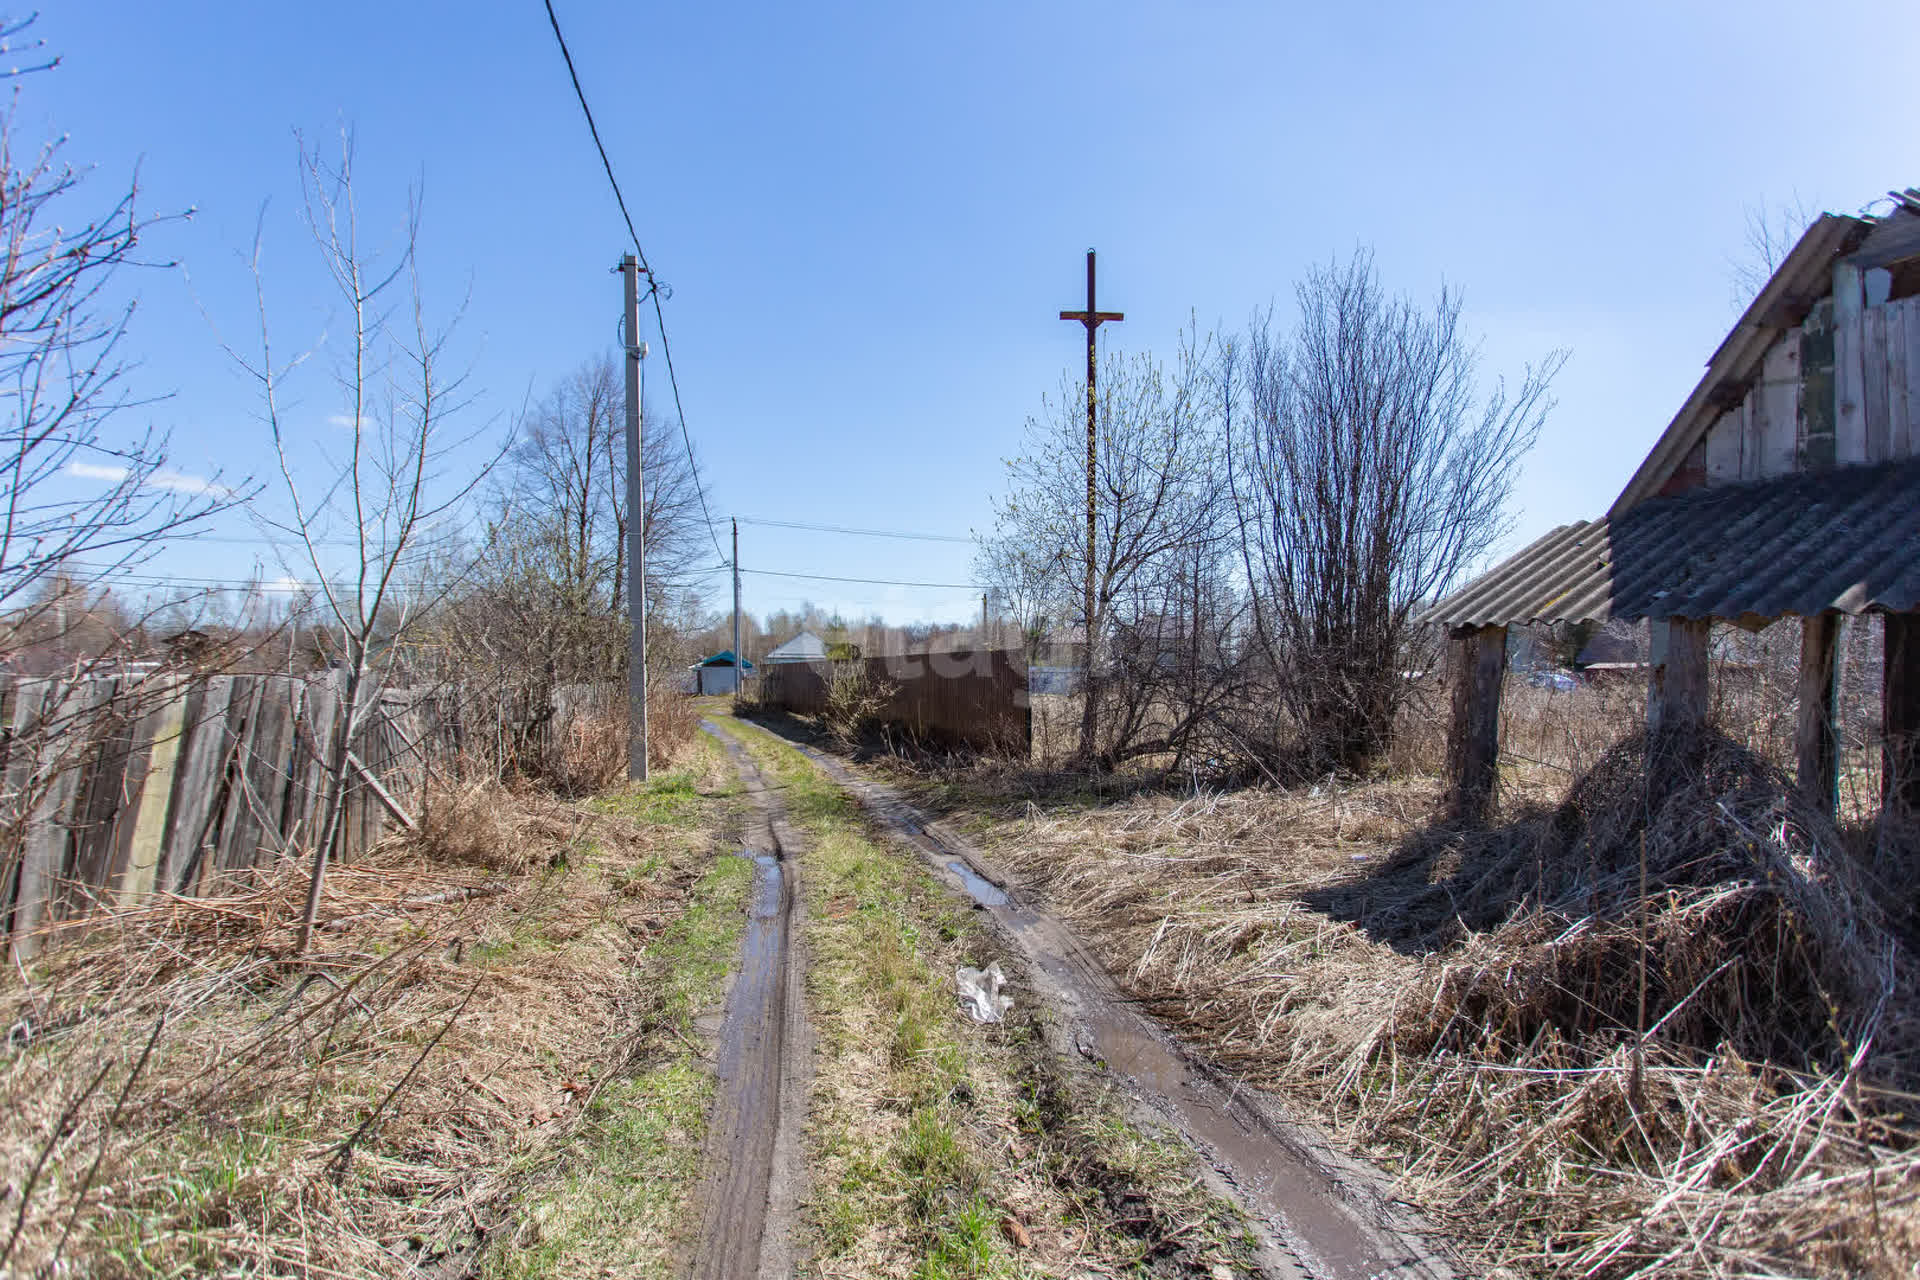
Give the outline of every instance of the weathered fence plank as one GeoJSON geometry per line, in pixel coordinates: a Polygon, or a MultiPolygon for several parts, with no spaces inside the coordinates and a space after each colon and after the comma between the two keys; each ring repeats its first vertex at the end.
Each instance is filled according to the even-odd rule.
{"type": "Polygon", "coordinates": [[[120,875],[117,903],[123,907],[132,905],[154,889],[174,790],[174,777],[183,738],[187,686],[184,681],[172,681],[158,696],[157,705],[144,717],[139,736],[148,744],[139,761],[139,777],[129,776],[131,792],[124,872],[120,875]]]}
{"type": "Polygon", "coordinates": [[[36,777],[38,757],[33,745],[47,717],[48,704],[54,693],[48,680],[21,681],[15,688],[9,730],[10,750],[5,782],[5,829],[9,837],[9,855],[5,862],[4,892],[8,932],[17,934],[37,924],[42,910],[46,876],[44,867],[33,863],[28,837],[40,795],[36,777]]]}
{"type": "MultiPolygon", "coordinates": [[[[331,677],[120,674],[62,679],[0,678],[0,933],[19,956],[43,947],[49,925],[107,905],[132,906],[154,890],[192,894],[253,877],[255,868],[284,855],[310,853],[325,817],[329,759],[344,728],[340,692],[331,677]]],[[[435,760],[457,754],[459,742],[487,735],[484,711],[467,725],[467,698],[441,690],[375,691],[345,788],[345,810],[334,857],[358,856],[378,840],[390,812],[402,825],[435,760]]],[[[497,726],[496,740],[523,742],[542,735],[552,711],[528,696],[501,696],[496,703],[514,722],[497,726]]]]}
{"type": "Polygon", "coordinates": [[[174,814],[163,848],[157,883],[173,892],[192,893],[198,890],[214,859],[211,847],[220,810],[227,764],[232,752],[229,712],[235,689],[235,677],[220,675],[207,678],[189,698],[185,715],[185,745],[175,781],[174,814]]]}
{"type": "Polygon", "coordinates": [[[132,679],[102,678],[88,681],[88,711],[75,733],[85,744],[73,766],[78,771],[78,788],[73,813],[69,863],[63,874],[60,915],[64,918],[86,914],[100,903],[100,891],[110,884],[114,874],[115,821],[126,799],[127,767],[134,748],[133,735],[137,726],[127,705],[132,679]]]}
{"type": "Polygon", "coordinates": [[[307,685],[296,738],[294,766],[297,778],[284,829],[290,846],[308,849],[319,839],[324,825],[327,770],[338,728],[339,698],[331,679],[307,685]]]}
{"type": "Polygon", "coordinates": [[[249,802],[249,765],[265,693],[265,679],[258,676],[237,677],[235,691],[228,715],[232,749],[224,774],[224,796],[218,841],[211,868],[221,887],[232,887],[243,878],[238,874],[252,867],[263,829],[256,805],[249,802]]]}
{"type": "Polygon", "coordinates": [[[76,758],[80,745],[74,739],[98,693],[79,682],[50,681],[37,723],[31,726],[33,736],[39,739],[28,780],[28,805],[22,861],[12,926],[14,954],[22,958],[38,954],[45,941],[39,930],[59,917],[62,879],[71,871],[72,842],[71,814],[82,781],[76,758]]]}

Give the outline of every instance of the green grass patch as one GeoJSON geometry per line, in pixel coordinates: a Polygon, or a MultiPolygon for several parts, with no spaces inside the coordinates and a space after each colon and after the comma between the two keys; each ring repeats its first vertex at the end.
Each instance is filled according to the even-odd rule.
{"type": "Polygon", "coordinates": [[[588,808],[653,825],[682,828],[698,827],[713,820],[713,801],[717,798],[739,796],[743,790],[735,772],[728,766],[721,748],[706,734],[695,736],[696,761],[676,770],[654,773],[646,782],[627,783],[587,801],[588,808]]]}

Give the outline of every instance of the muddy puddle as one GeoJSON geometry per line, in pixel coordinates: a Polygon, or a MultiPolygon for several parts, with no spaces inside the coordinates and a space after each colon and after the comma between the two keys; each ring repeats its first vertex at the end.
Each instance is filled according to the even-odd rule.
{"type": "Polygon", "coordinates": [[[960,881],[964,889],[975,902],[984,907],[1001,907],[1007,905],[1008,897],[1004,890],[979,874],[970,865],[958,860],[949,860],[946,866],[960,881]]]}

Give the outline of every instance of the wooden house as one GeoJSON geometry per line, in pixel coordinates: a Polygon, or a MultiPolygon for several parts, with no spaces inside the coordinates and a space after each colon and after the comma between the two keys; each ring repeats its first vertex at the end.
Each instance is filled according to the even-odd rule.
{"type": "Polygon", "coordinates": [[[1879,615],[1884,629],[1882,803],[1906,813],[1920,812],[1920,629],[1915,612],[1920,606],[1920,187],[1892,193],[1892,210],[1883,216],[1823,215],[1808,228],[1708,362],[1705,375],[1604,516],[1557,528],[1424,615],[1448,629],[1453,698],[1448,764],[1453,808],[1464,818],[1483,815],[1495,777],[1500,687],[1508,627],[1531,622],[1647,621],[1650,630],[1648,727],[1698,725],[1707,719],[1709,633],[1715,620],[1756,627],[1787,616],[1802,619],[1796,743],[1799,786],[1831,812],[1836,800],[1835,649],[1840,615],[1879,615]]]}

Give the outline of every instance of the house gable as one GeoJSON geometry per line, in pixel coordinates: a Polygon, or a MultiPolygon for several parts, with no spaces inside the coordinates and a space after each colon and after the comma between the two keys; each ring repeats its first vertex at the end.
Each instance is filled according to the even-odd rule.
{"type": "Polygon", "coordinates": [[[1608,513],[1616,517],[1649,498],[1674,495],[1698,488],[1770,479],[1804,470],[1901,460],[1920,455],[1920,190],[1893,193],[1897,209],[1882,219],[1825,214],[1810,226],[1708,362],[1708,370],[1608,513]]]}

